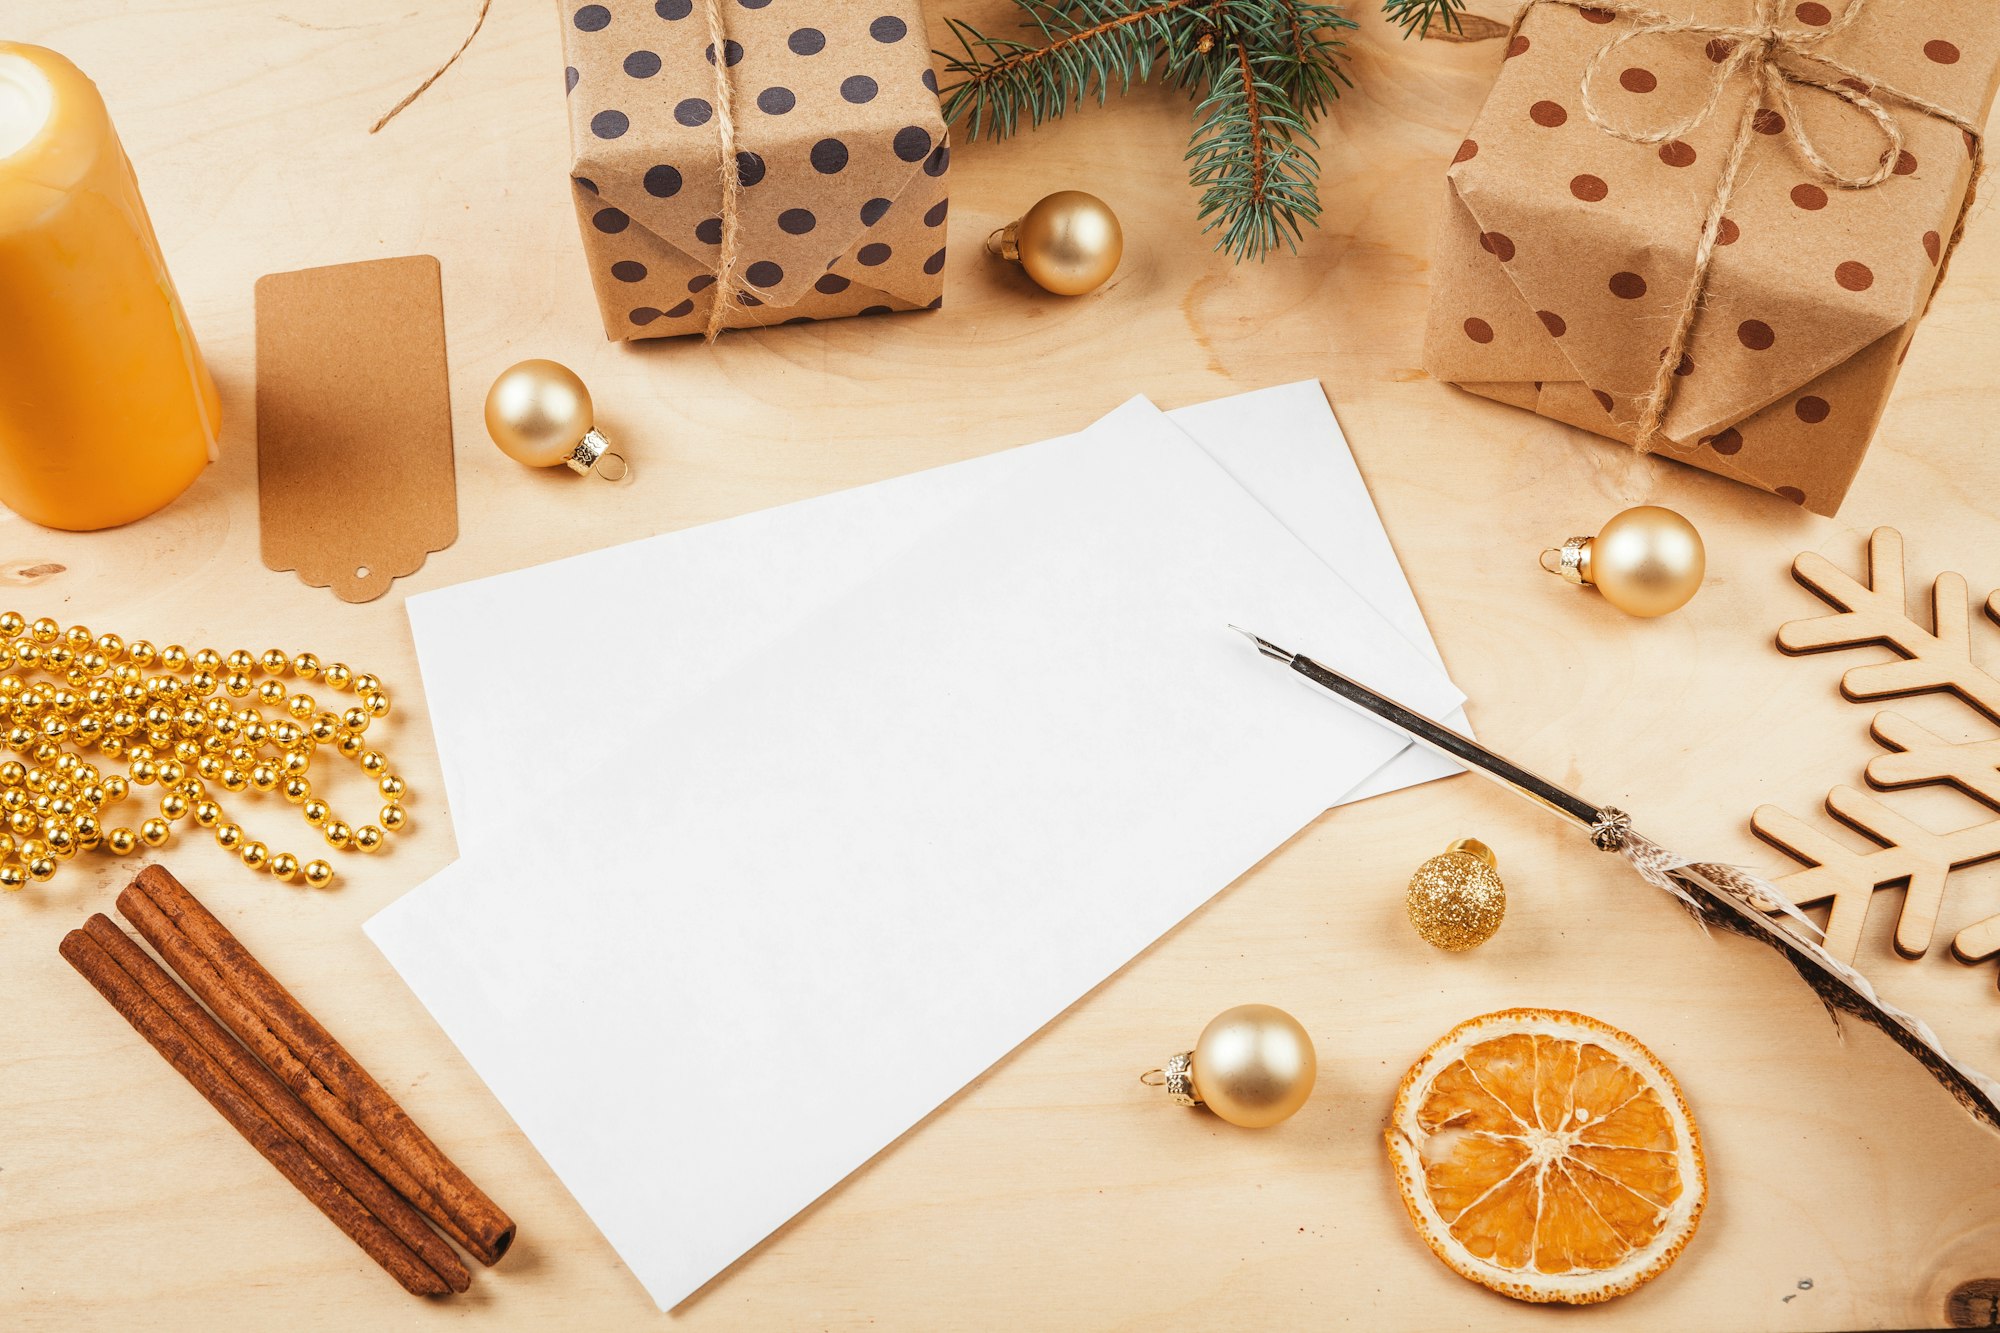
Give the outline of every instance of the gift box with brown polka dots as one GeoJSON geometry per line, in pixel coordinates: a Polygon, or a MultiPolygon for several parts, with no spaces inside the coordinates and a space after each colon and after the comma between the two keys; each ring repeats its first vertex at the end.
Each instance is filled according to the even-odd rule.
{"type": "Polygon", "coordinates": [[[608,338],[622,340],[705,333],[724,264],[724,143],[733,144],[736,297],[723,322],[733,328],[934,307],[942,304],[948,150],[920,7],[914,0],[820,3],[804,0],[565,0],[562,11],[573,157],[572,186],[586,256],[608,338]]]}
{"type": "Polygon", "coordinates": [[[1858,469],[1963,218],[1982,146],[1969,128],[1983,126],[2000,70],[2000,28],[1993,0],[1697,0],[1666,21],[1622,5],[1535,0],[1504,49],[1495,86],[1449,168],[1424,356],[1437,378],[1630,445],[1650,404],[1658,416],[1655,452],[1769,491],[1824,515],[1835,513],[1858,469]],[[1661,374],[1677,332],[1683,351],[1661,374]]]}

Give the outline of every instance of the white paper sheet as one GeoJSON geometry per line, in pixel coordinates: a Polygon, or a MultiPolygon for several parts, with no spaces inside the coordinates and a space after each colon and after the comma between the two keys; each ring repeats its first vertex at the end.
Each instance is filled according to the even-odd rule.
{"type": "MultiPolygon", "coordinates": [[[[732,661],[640,657],[648,693],[672,706],[568,775],[569,811],[552,827],[543,797],[532,825],[504,793],[536,756],[465,743],[438,712],[440,747],[452,762],[463,861],[373,919],[370,933],[663,1308],[678,1303],[1403,749],[1401,739],[1305,690],[1223,627],[1232,618],[1439,714],[1462,701],[1438,668],[1150,405],[1135,401],[1080,437],[1014,451],[951,501],[927,536],[867,531],[895,508],[879,487],[806,544],[857,575],[843,590],[809,563],[801,585],[765,582],[799,570],[759,545],[790,542],[794,531],[768,516],[687,556],[670,539],[583,581],[532,570],[526,580],[558,595],[610,576],[627,619],[655,595],[753,628],[782,622],[732,661]]],[[[432,595],[411,604],[432,702],[489,718],[507,705],[489,671],[461,675],[451,650],[493,615],[524,621],[498,585],[432,595]]],[[[670,646],[689,630],[666,618],[654,629],[670,646]]]]}

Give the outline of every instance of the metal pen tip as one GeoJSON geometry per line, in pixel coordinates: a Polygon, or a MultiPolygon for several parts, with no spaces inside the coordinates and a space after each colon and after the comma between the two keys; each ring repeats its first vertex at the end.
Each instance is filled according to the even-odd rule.
{"type": "Polygon", "coordinates": [[[1290,665],[1295,659],[1296,655],[1232,623],[1229,628],[1249,639],[1261,654],[1290,665]]]}

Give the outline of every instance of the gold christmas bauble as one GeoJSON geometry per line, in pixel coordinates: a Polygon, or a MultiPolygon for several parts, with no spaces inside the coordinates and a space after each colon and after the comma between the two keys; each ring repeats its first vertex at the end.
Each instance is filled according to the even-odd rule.
{"type": "Polygon", "coordinates": [[[1018,220],[995,234],[988,246],[1004,258],[1019,262],[1031,278],[1046,290],[1059,295],[1080,295],[1098,288],[1113,275],[1122,257],[1123,233],[1115,215],[1101,199],[1082,191],[1064,190],[1041,199],[1018,220]]]}
{"type": "Polygon", "coordinates": [[[1658,617],[1685,606],[1700,588],[1705,572],[1705,549],[1699,533],[1687,519],[1672,510],[1656,506],[1638,506],[1614,515],[1595,538],[1571,538],[1559,549],[1544,553],[1543,565],[1571,581],[1596,586],[1605,599],[1627,614],[1644,618],[1658,617]],[[1558,556],[1558,564],[1549,566],[1548,555],[1558,556]]]}
{"type": "Polygon", "coordinates": [[[1304,1105],[1316,1080],[1316,1058],[1310,1038],[1296,1018],[1270,1005],[1246,1004],[1222,1012],[1204,1028],[1192,1053],[1192,1076],[1196,1097],[1220,1118],[1242,1127],[1263,1128],[1287,1119],[1304,1105]]]}
{"type": "Polygon", "coordinates": [[[1410,920],[1420,936],[1434,946],[1451,951],[1469,950],[1485,942],[1499,929],[1505,912],[1506,894],[1492,850],[1474,839],[1461,839],[1441,854],[1424,862],[1411,878],[1405,901],[1410,920]]]}
{"type": "Polygon", "coordinates": [[[511,366],[494,381],[485,402],[485,423],[496,445],[511,458],[528,466],[547,467],[566,462],[593,424],[593,404],[587,387],[572,370],[552,360],[530,359],[511,366]]]}

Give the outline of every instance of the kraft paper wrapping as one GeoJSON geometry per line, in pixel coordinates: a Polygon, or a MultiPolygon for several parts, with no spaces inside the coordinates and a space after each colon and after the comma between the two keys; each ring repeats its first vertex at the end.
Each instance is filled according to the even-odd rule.
{"type": "MultiPolygon", "coordinates": [[[[724,0],[725,52],[739,182],[738,300],[725,325],[743,327],[934,307],[942,303],[949,150],[917,0],[807,6],[724,0]]],[[[573,157],[572,188],[587,259],[608,339],[623,340],[705,333],[709,322],[722,240],[721,142],[715,60],[704,0],[618,0],[582,5],[560,0],[573,157]]]]}
{"type": "MultiPolygon", "coordinates": [[[[1685,356],[1681,357],[1657,452],[1788,498],[1819,514],[1834,514],[1858,469],[1936,278],[1972,178],[1972,141],[1954,124],[1877,94],[1901,129],[1904,144],[1892,175],[1872,189],[1838,189],[1803,160],[1776,110],[1759,105],[1758,80],[1746,71],[1725,86],[1712,116],[1666,144],[1630,143],[1589,123],[1579,95],[1585,68],[1608,41],[1641,25],[1634,19],[1551,0],[1536,0],[1510,43],[1491,93],[1449,170],[1425,350],[1425,367],[1437,378],[1627,444],[1693,277],[1696,245],[1742,116],[1755,125],[1718,236],[1685,356]]],[[[1850,26],[1807,48],[1982,125],[2000,72],[2000,31],[1989,0],[1927,0],[1922,5],[1872,0],[1850,26]]],[[[1727,48],[1704,34],[1657,32],[1634,38],[1600,62],[1591,86],[1600,116],[1633,133],[1670,125],[1701,106],[1727,48]]],[[[1835,169],[1860,177],[1876,166],[1886,142],[1868,115],[1830,93],[1792,85],[1801,126],[1835,169]]],[[[1803,34],[1835,22],[1842,0],[1783,3],[1783,26],[1803,34]]],[[[1696,0],[1685,16],[1704,23],[1747,24],[1756,6],[1749,0],[1696,0]]]]}

